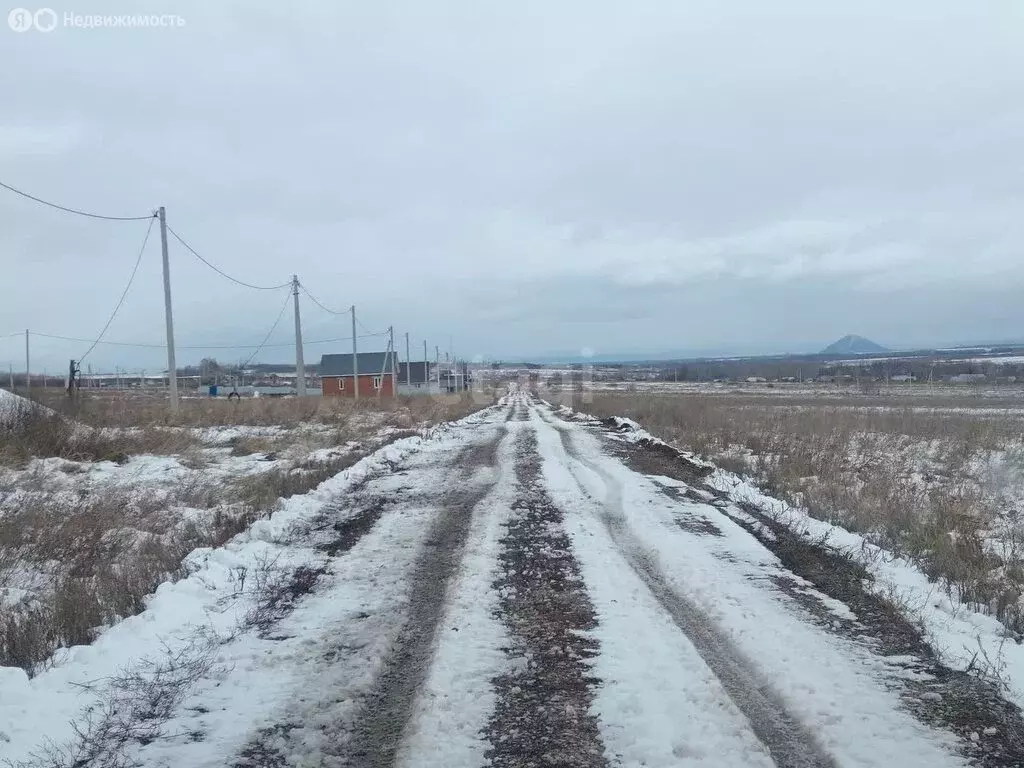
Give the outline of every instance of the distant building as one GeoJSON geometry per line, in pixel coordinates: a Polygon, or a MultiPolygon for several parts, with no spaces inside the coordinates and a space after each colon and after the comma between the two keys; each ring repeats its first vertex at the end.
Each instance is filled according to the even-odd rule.
{"type": "Polygon", "coordinates": [[[403,362],[398,362],[398,371],[397,390],[399,395],[422,395],[429,394],[436,390],[431,373],[431,364],[425,361],[407,363],[403,362]]]}
{"type": "Polygon", "coordinates": [[[471,378],[467,362],[446,364],[438,371],[437,378],[441,392],[453,393],[467,390],[471,382],[471,378]]]}
{"type": "Polygon", "coordinates": [[[379,352],[358,353],[353,366],[353,356],[349,354],[327,354],[322,356],[318,370],[321,380],[321,391],[323,396],[348,397],[355,397],[356,387],[360,397],[394,396],[396,392],[393,370],[398,368],[397,356],[393,353],[379,352]],[[358,373],[358,382],[356,378],[356,369],[358,373]]]}
{"type": "Polygon", "coordinates": [[[913,375],[903,374],[895,375],[891,377],[890,381],[895,382],[912,382],[917,381],[917,377],[913,375]]]}

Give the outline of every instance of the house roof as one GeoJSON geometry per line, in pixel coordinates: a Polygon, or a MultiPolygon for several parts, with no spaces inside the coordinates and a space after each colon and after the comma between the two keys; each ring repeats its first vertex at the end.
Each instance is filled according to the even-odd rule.
{"type": "MultiPolygon", "coordinates": [[[[373,375],[390,374],[392,370],[392,361],[393,353],[379,352],[360,352],[357,357],[359,375],[373,375]]],[[[324,354],[317,371],[321,377],[344,376],[354,376],[352,354],[324,354]]]]}
{"type": "MultiPolygon", "coordinates": [[[[421,384],[426,383],[429,379],[429,374],[425,376],[425,368],[428,364],[422,361],[416,362],[414,361],[410,363],[400,362],[398,365],[398,383],[402,384],[406,382],[406,366],[410,367],[410,384],[421,384]]],[[[429,371],[429,366],[426,370],[429,371]]]]}

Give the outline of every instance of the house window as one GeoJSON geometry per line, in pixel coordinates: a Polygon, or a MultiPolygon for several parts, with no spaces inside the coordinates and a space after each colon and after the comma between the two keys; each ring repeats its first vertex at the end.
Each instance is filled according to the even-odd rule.
{"type": "Polygon", "coordinates": [[[382,376],[375,376],[373,379],[373,387],[378,390],[381,389],[382,383],[382,376]]]}
{"type": "Polygon", "coordinates": [[[338,380],[338,387],[339,391],[344,391],[345,387],[345,380],[343,377],[339,377],[338,380]]]}

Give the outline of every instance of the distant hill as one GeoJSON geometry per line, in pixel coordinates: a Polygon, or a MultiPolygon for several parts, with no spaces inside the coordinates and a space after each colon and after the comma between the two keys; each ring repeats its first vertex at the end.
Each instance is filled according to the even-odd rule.
{"type": "Polygon", "coordinates": [[[866,338],[856,335],[847,335],[822,350],[821,354],[826,355],[857,355],[886,353],[890,350],[866,338]]]}

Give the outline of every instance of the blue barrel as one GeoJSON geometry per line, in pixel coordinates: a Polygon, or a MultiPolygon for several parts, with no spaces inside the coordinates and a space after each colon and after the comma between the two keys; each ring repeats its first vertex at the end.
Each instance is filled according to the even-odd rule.
{"type": "Polygon", "coordinates": [[[212,397],[218,397],[218,385],[209,385],[209,395],[212,397]]]}

